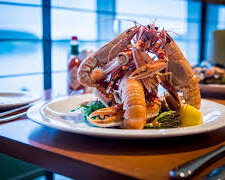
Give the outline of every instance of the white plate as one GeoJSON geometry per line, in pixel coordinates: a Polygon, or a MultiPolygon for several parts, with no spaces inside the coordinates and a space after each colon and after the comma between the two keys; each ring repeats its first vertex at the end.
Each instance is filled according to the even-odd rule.
{"type": "Polygon", "coordinates": [[[28,104],[38,100],[41,97],[39,96],[26,91],[11,91],[9,92],[0,92],[0,110],[3,110],[12,108],[28,104]]]}
{"type": "Polygon", "coordinates": [[[200,88],[202,93],[206,94],[210,94],[219,95],[217,96],[225,95],[225,85],[219,84],[200,84],[200,88]]]}
{"type": "Polygon", "coordinates": [[[80,112],[70,113],[71,109],[88,100],[94,100],[97,98],[93,95],[89,94],[87,95],[82,95],[62,98],[58,99],[45,103],[38,104],[30,108],[27,113],[28,117],[35,122],[53,128],[64,131],[69,132],[91,136],[110,138],[140,139],[153,138],[173,137],[178,136],[182,136],[207,132],[220,128],[225,126],[225,106],[206,100],[202,99],[201,111],[203,115],[203,125],[182,128],[162,129],[156,129],[134,130],[121,129],[111,128],[102,128],[94,127],[85,122],[80,112]],[[68,115],[74,115],[72,120],[67,120],[62,118],[63,114],[68,115]]]}

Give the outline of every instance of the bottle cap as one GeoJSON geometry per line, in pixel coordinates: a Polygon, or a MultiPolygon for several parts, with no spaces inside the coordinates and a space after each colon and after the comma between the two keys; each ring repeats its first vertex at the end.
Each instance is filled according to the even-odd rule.
{"type": "Polygon", "coordinates": [[[78,41],[78,40],[77,36],[72,36],[72,40],[74,40],[78,41]]]}

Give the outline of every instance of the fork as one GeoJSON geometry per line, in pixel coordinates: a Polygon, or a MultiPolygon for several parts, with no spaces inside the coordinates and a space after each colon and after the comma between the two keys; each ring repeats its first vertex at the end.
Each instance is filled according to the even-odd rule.
{"type": "Polygon", "coordinates": [[[26,109],[32,106],[34,104],[29,104],[27,105],[13,109],[2,113],[0,113],[0,117],[4,118],[1,118],[0,119],[0,123],[3,122],[5,122],[13,120],[23,116],[26,115],[26,111],[21,113],[16,114],[6,117],[4,117],[2,117],[7,115],[21,110],[26,109]]]}

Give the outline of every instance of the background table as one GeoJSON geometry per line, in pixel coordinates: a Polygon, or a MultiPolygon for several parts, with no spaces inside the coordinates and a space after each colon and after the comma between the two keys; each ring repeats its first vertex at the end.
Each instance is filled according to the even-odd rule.
{"type": "MultiPolygon", "coordinates": [[[[45,168],[50,171],[56,172],[63,175],[78,179],[95,179],[99,178],[106,179],[141,179],[168,179],[169,170],[187,161],[205,154],[217,148],[221,145],[225,145],[225,128],[220,129],[209,133],[180,137],[159,139],[139,140],[121,140],[97,138],[68,133],[49,128],[35,123],[26,118],[20,119],[6,123],[0,124],[0,153],[4,153],[11,156],[45,168]]],[[[193,179],[199,179],[211,171],[225,162],[225,156],[211,165],[210,165],[193,179]]],[[[208,99],[211,100],[225,105],[225,100],[221,99],[208,99]]],[[[48,99],[51,98],[51,91],[46,91],[45,95],[48,99]]]]}

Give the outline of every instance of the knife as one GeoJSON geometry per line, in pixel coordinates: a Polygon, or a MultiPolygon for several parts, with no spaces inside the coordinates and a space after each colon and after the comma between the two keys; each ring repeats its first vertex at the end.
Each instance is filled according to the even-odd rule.
{"type": "Polygon", "coordinates": [[[170,178],[173,179],[183,179],[191,177],[194,174],[207,163],[209,163],[223,155],[225,152],[225,144],[214,151],[211,152],[196,159],[190,161],[182,165],[175,168],[170,171],[170,178]]]}

